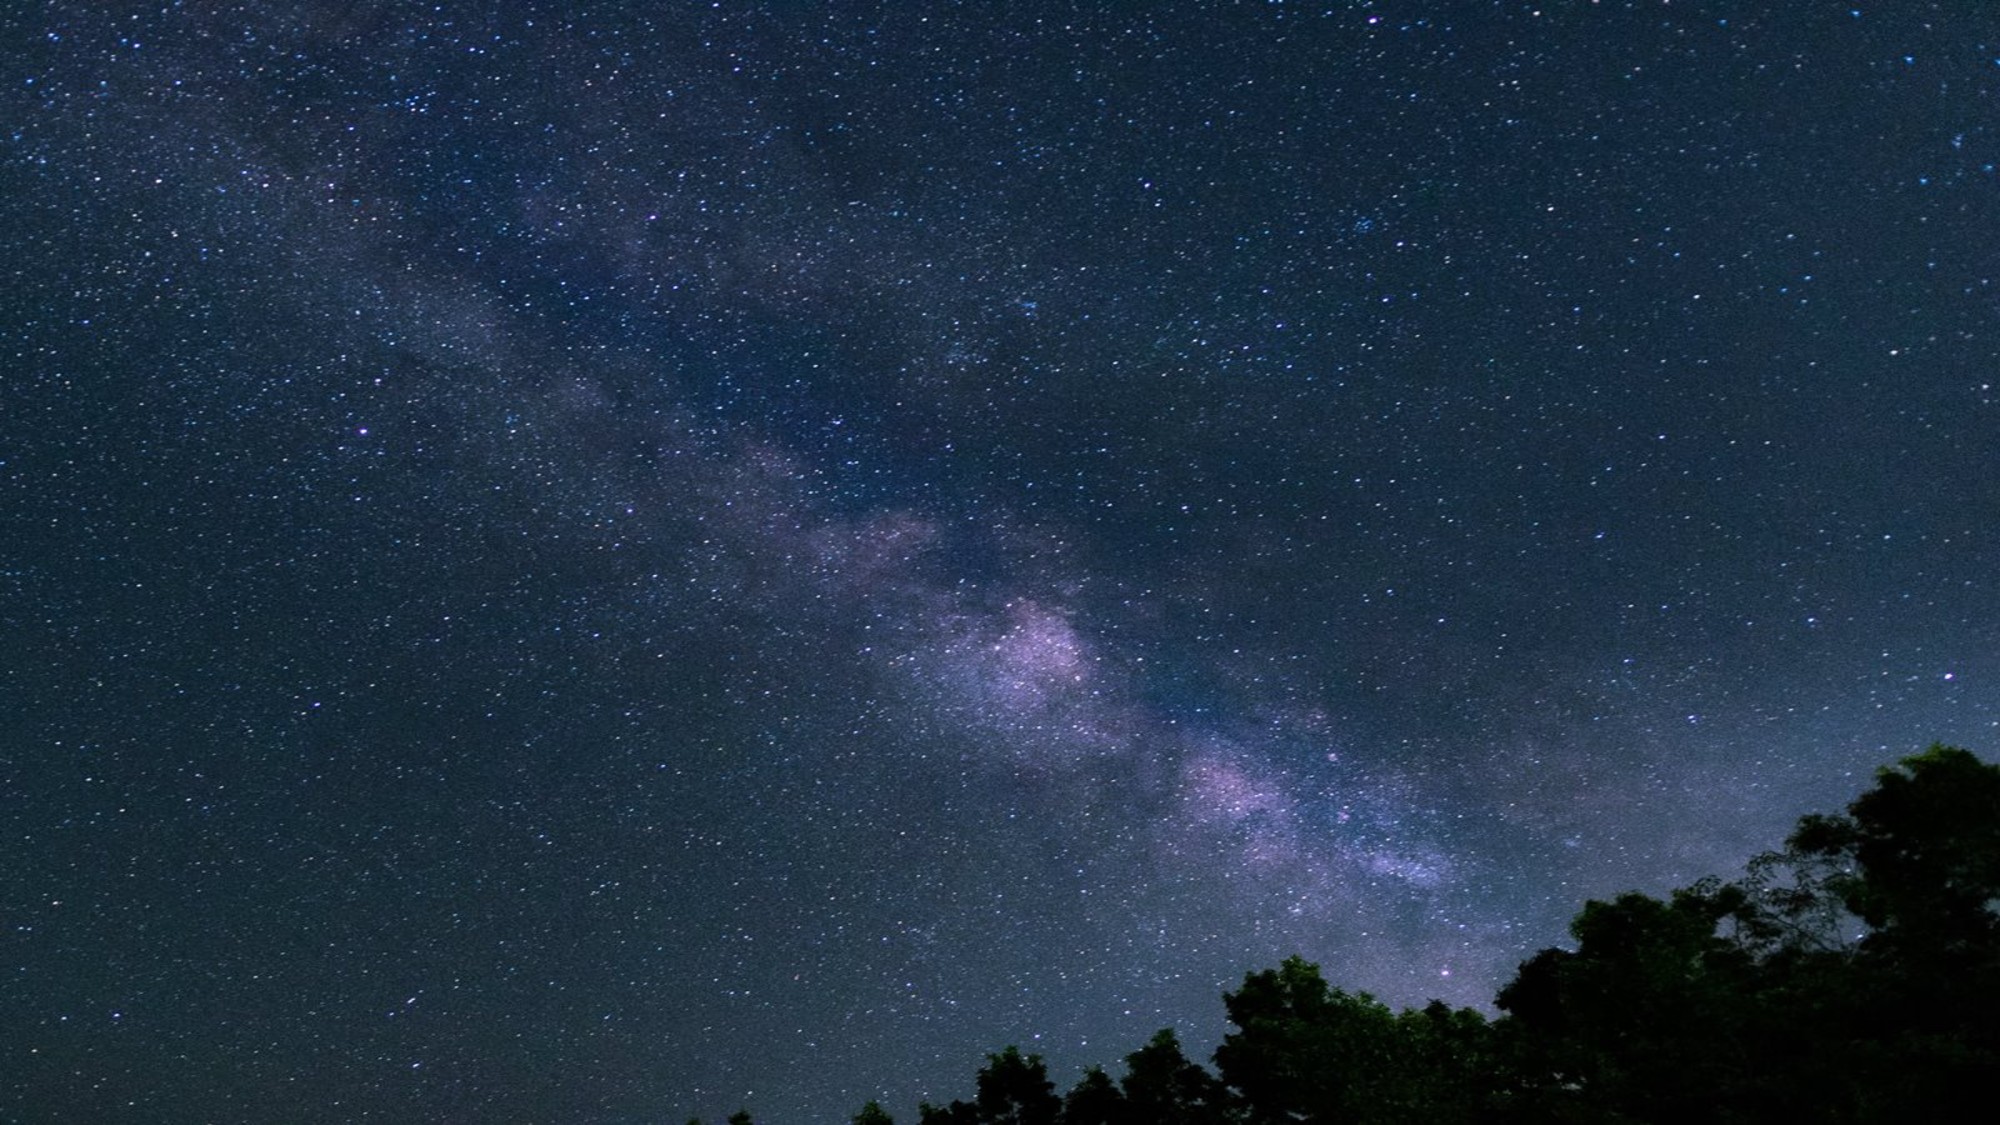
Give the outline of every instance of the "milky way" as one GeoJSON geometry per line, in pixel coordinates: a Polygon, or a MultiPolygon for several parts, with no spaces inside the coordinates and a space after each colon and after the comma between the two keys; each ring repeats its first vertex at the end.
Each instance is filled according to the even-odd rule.
{"type": "Polygon", "coordinates": [[[748,1109],[780,1125],[964,1096],[984,1053],[1018,1042],[1066,1083],[1171,1025],[1200,1054],[1225,1031],[1220,993],[1293,952],[1392,1002],[1482,1004],[1591,897],[1732,873],[1806,811],[1837,808],[1884,762],[1939,739],[1991,756],[2000,730],[2000,172],[2000,18],[1944,2],[1752,13],[1722,3],[1186,5],[38,4],[6,14],[0,529],[0,1117],[92,1121],[656,1121],[748,1109]]]}

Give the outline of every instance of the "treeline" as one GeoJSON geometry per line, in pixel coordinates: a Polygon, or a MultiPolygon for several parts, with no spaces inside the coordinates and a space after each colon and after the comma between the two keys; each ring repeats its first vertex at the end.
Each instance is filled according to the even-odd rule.
{"type": "MultiPolygon", "coordinates": [[[[1496,998],[1497,1019],[1440,1004],[1396,1012],[1367,995],[1331,987],[1315,966],[1297,958],[1250,976],[1223,1001],[1233,1028],[1214,1053],[1212,1070],[1188,1059],[1170,1029],[1125,1058],[1121,1077],[1095,1067],[1060,1095],[1040,1058],[1011,1047],[987,1058],[970,1099],[919,1108],[920,1125],[1274,1125],[1281,1123],[1558,1123],[1939,1122],[1986,1119],[2000,1093],[2000,771],[1961,749],[1936,746],[1879,772],[1875,785],[1839,814],[1805,816],[1782,849],[1756,858],[1739,881],[1706,880],[1660,899],[1634,893],[1586,905],[1571,925],[1575,949],[1546,949],[1528,960],[1496,998]]],[[[893,1125],[883,1107],[872,1102],[852,1118],[854,1125],[893,1125]]]]}

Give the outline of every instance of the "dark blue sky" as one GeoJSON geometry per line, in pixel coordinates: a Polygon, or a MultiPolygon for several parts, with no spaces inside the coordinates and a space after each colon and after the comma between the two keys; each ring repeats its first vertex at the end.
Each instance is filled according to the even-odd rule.
{"type": "Polygon", "coordinates": [[[1200,1053],[1223,1032],[1220,992],[1294,951],[1392,1002],[1481,1004],[1590,897],[1730,873],[1807,811],[1838,808],[1879,765],[1938,739],[1991,755],[2000,721],[2000,17],[1975,4],[1750,5],[1725,3],[741,4],[39,4],[0,16],[6,128],[0,139],[0,519],[0,1114],[25,1120],[641,1122],[749,1108],[778,1125],[964,1095],[984,1052],[1020,1042],[1066,1083],[1171,1025],[1200,1053]]]}

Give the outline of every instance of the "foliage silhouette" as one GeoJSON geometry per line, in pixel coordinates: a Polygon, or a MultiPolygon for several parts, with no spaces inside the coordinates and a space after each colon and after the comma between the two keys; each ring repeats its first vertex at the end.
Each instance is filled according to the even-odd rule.
{"type": "Polygon", "coordinates": [[[1220,1081],[1186,1057],[1173,1029],[1163,1029],[1144,1047],[1126,1057],[1127,1072],[1120,1084],[1126,1112],[1122,1120],[1170,1125],[1194,1125],[1215,1119],[1216,1112],[1227,1104],[1227,1093],[1220,1081]]]}
{"type": "Polygon", "coordinates": [[[851,1118],[851,1125],[894,1125],[893,1118],[878,1102],[871,1100],[851,1118]]]}
{"type": "Polygon", "coordinates": [[[1122,1125],[1132,1119],[1122,1092],[1101,1067],[1094,1066],[1087,1069],[1082,1079],[1065,1095],[1061,1118],[1063,1125],[1122,1125]]]}
{"type": "Polygon", "coordinates": [[[988,1056],[988,1065],[979,1072],[976,1082],[977,1095],[973,1102],[955,1101],[941,1108],[926,1104],[920,1108],[921,1125],[1057,1125],[1063,1105],[1049,1080],[1043,1060],[1037,1055],[1023,1056],[1016,1046],[1008,1046],[999,1054],[988,1056]]]}
{"type": "MultiPolygon", "coordinates": [[[[1874,785],[1839,813],[1804,816],[1781,850],[1756,857],[1739,881],[1704,880],[1661,899],[1636,893],[1586,903],[1571,925],[1574,948],[1547,948],[1525,961],[1496,998],[1497,1020],[1437,1002],[1397,1013],[1371,996],[1330,987],[1317,966],[1295,957],[1253,974],[1223,999],[1232,1029],[1214,1052],[1214,1073],[1187,1058],[1171,1028],[1129,1056],[1120,1081],[1093,1067],[1060,1099],[1041,1059],[1009,1046],[978,1072],[974,1100],[920,1108],[922,1125],[1388,1125],[1461,1122],[1688,1123],[1838,1122],[1847,1125],[1976,1119],[2000,1090],[2000,768],[1940,744],[1878,772],[1874,785]]],[[[894,1125],[879,1105],[870,1102],[853,1125],[894,1125]]]]}

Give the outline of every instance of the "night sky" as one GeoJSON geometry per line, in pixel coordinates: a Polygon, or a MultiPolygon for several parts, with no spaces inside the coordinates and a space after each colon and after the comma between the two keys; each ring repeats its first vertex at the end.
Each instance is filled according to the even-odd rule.
{"type": "Polygon", "coordinates": [[[240,3],[10,3],[0,29],[0,1119],[107,1122],[651,1122],[748,1109],[780,1125],[965,1096],[984,1053],[1013,1042],[1046,1056],[1060,1087],[1172,1025],[1199,1057],[1225,1032],[1220,993],[1294,951],[1393,1004],[1482,1004],[1591,897],[1733,873],[1806,811],[1838,809],[1881,764],[1940,739],[1992,756],[2000,723],[2000,15],[1980,2],[1833,3],[240,3]]]}

